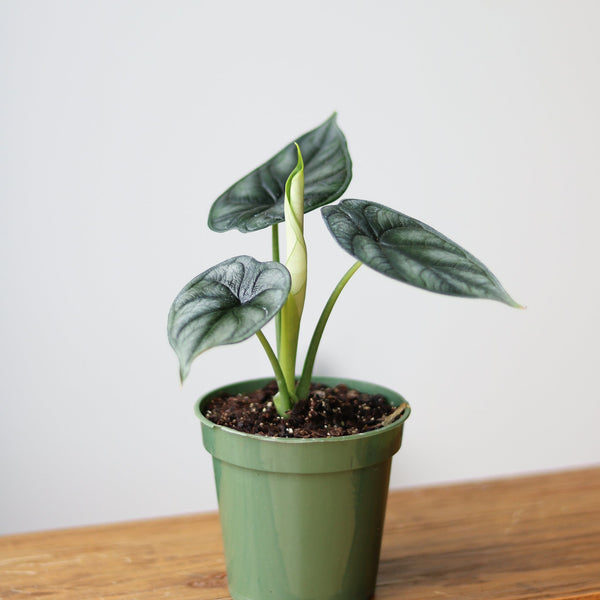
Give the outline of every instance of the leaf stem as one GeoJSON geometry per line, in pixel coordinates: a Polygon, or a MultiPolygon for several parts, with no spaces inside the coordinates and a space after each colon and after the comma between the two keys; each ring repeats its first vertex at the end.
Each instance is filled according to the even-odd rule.
{"type": "Polygon", "coordinates": [[[280,262],[279,241],[279,233],[278,224],[276,223],[272,225],[272,260],[275,261],[280,262]]]}
{"type": "Polygon", "coordinates": [[[322,312],[310,342],[305,361],[301,377],[296,388],[296,395],[298,399],[303,399],[307,397],[309,391],[316,354],[327,322],[333,308],[341,292],[352,276],[358,269],[362,263],[358,260],[343,276],[331,294],[322,312]]]}
{"type": "MultiPolygon", "coordinates": [[[[280,263],[279,229],[279,225],[276,223],[272,225],[272,260],[280,263]]],[[[275,316],[275,325],[276,341],[277,355],[280,356],[281,338],[281,310],[275,316]]]]}
{"type": "Polygon", "coordinates": [[[264,349],[271,363],[279,389],[278,394],[274,397],[274,401],[278,414],[283,417],[287,411],[289,411],[291,407],[290,396],[281,367],[271,346],[261,330],[257,330],[256,334],[264,349]]]}

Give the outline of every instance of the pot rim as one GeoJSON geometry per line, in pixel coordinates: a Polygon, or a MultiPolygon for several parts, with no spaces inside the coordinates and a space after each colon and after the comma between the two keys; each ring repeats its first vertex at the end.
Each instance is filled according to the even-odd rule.
{"type": "Polygon", "coordinates": [[[202,405],[217,394],[230,388],[242,385],[252,385],[256,383],[258,389],[274,378],[270,377],[241,380],[224,385],[209,392],[198,399],[194,405],[194,413],[204,427],[221,431],[228,434],[246,438],[255,439],[274,444],[301,444],[346,443],[353,440],[363,439],[379,435],[383,432],[388,432],[402,426],[411,414],[411,407],[401,394],[385,386],[351,378],[327,376],[319,376],[313,377],[313,381],[329,385],[343,383],[351,387],[355,385],[359,390],[361,386],[367,385],[380,389],[382,395],[393,395],[399,400],[396,406],[405,401],[407,406],[400,417],[388,425],[370,431],[342,436],[319,438],[286,438],[246,433],[222,425],[218,425],[207,419],[202,413],[202,405]]]}

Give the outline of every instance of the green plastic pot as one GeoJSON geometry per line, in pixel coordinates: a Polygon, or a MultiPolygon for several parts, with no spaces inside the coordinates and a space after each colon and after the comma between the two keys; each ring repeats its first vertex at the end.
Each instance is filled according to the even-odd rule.
{"type": "MultiPolygon", "coordinates": [[[[263,387],[270,379],[256,379],[229,385],[207,394],[196,403],[196,413],[201,421],[204,445],[213,458],[230,593],[234,600],[365,600],[374,594],[392,457],[400,448],[404,423],[411,410],[407,408],[400,419],[381,429],[361,434],[335,438],[307,439],[270,438],[242,433],[212,423],[203,416],[202,410],[207,401],[224,391],[232,393],[247,392],[263,387]]],[[[400,395],[384,387],[355,380],[321,377],[315,379],[327,385],[345,384],[362,392],[383,394],[394,406],[405,401],[400,395]]]]}

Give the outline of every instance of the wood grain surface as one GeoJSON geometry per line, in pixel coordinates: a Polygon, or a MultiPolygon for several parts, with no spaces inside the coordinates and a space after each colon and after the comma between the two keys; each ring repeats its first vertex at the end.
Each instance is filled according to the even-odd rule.
{"type": "MultiPolygon", "coordinates": [[[[531,600],[536,599],[600,600],[600,467],[534,476],[392,492],[389,497],[376,600],[473,599],[531,600]]],[[[209,514],[0,537],[0,600],[38,598],[53,600],[155,600],[169,598],[180,600],[229,600],[217,515],[209,514]]]]}

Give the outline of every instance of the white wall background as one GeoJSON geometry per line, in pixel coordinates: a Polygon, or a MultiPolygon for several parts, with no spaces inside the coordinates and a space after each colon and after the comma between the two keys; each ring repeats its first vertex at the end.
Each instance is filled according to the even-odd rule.
{"type": "MultiPolygon", "coordinates": [[[[395,460],[392,485],[398,487],[563,468],[600,462],[598,222],[600,218],[600,3],[593,1],[357,1],[254,2],[0,1],[0,290],[0,533],[209,510],[216,508],[210,458],[203,450],[192,406],[197,395],[229,381],[270,373],[258,341],[212,350],[197,360],[183,389],[178,386],[176,359],[166,340],[166,316],[173,297],[188,280],[214,263],[239,253],[269,258],[269,234],[210,233],[205,223],[210,204],[224,189],[293,139],[337,111],[354,161],[354,180],[345,196],[376,200],[427,222],[470,250],[491,268],[526,311],[517,311],[492,302],[458,300],[424,293],[362,269],[345,290],[329,325],[316,368],[323,374],[346,374],[398,388],[413,405],[403,448],[395,460]]],[[[317,212],[306,221],[312,265],[303,348],[326,295],[352,261],[330,238],[317,212]]]]}

